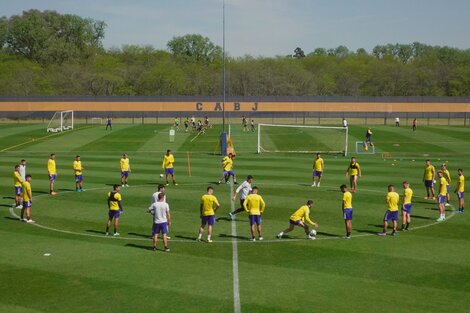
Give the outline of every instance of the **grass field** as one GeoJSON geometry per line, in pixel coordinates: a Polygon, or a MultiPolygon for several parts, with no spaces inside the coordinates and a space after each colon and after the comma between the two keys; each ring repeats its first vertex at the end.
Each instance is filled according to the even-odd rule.
{"type": "MultiPolygon", "coordinates": [[[[168,127],[160,125],[115,125],[113,131],[106,132],[102,126],[84,126],[62,134],[46,134],[43,125],[0,125],[0,214],[2,222],[0,229],[0,312],[203,312],[468,312],[470,303],[470,260],[469,213],[455,214],[450,207],[445,222],[435,223],[438,213],[435,202],[423,200],[424,188],[421,182],[424,160],[429,158],[435,166],[446,161],[455,183],[457,168],[462,167],[469,176],[470,129],[463,127],[420,127],[416,133],[405,127],[377,126],[373,128],[377,155],[357,155],[363,171],[354,200],[353,239],[345,240],[340,238],[344,233],[339,186],[347,181],[344,173],[350,156],[324,155],[326,168],[321,188],[311,188],[311,166],[314,156],[306,154],[256,154],[256,133],[244,133],[238,125],[231,129],[237,155],[234,168],[240,182],[250,173],[268,205],[263,218],[264,242],[249,242],[249,226],[246,214],[241,213],[233,223],[226,218],[230,208],[231,185],[215,185],[221,172],[217,143],[220,131],[217,126],[195,139],[192,133],[178,132],[174,143],[168,141],[168,127]],[[169,253],[150,251],[151,218],[145,211],[160,179],[162,156],[168,147],[174,151],[178,186],[168,186],[166,191],[173,219],[169,253]],[[386,207],[384,201],[387,184],[395,184],[402,195],[401,181],[408,179],[415,193],[411,230],[394,237],[377,237],[386,207]],[[119,179],[119,160],[123,152],[129,153],[132,169],[128,187],[122,190],[124,213],[121,219],[120,238],[106,237],[104,231],[107,214],[106,194],[119,179]],[[28,161],[27,172],[33,176],[32,186],[34,197],[32,216],[38,223],[31,225],[17,221],[18,210],[12,208],[13,199],[12,174],[14,165],[24,158],[28,161]],[[199,200],[208,185],[215,186],[215,193],[222,205],[212,244],[195,242],[199,221],[199,200]],[[287,226],[290,214],[309,199],[315,200],[311,216],[319,225],[317,240],[306,241],[303,232],[297,228],[287,239],[278,240],[274,236],[287,226]],[[76,154],[80,154],[85,171],[85,193],[75,193],[71,165],[76,154]],[[55,197],[49,196],[46,163],[51,152],[57,153],[58,178],[55,197]],[[382,159],[382,152],[387,152],[391,158],[382,159]]],[[[363,139],[364,127],[350,127],[350,151],[354,150],[354,141],[363,139]]],[[[458,201],[453,194],[452,203],[455,209],[458,201]]],[[[288,142],[299,140],[295,135],[288,142]]]]}

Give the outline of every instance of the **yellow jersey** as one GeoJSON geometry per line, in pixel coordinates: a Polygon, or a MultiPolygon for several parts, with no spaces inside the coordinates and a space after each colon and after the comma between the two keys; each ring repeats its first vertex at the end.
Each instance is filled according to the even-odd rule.
{"type": "Polygon", "coordinates": [[[73,164],[73,168],[75,175],[82,175],[82,166],[81,161],[74,161],[73,164]]]}
{"type": "Polygon", "coordinates": [[[55,160],[51,159],[49,159],[48,162],[47,166],[48,170],[48,173],[51,174],[56,174],[56,164],[55,160]]]}
{"type": "Polygon", "coordinates": [[[435,169],[433,165],[428,165],[430,166],[425,166],[424,174],[423,179],[426,180],[433,180],[435,175],[435,169]]]}
{"type": "Polygon", "coordinates": [[[347,192],[343,193],[343,201],[344,209],[352,209],[352,195],[349,191],[345,191],[347,192]]]}
{"type": "Polygon", "coordinates": [[[412,201],[413,192],[411,188],[407,187],[409,188],[404,189],[403,202],[403,204],[410,204],[412,201]]]}
{"type": "Polygon", "coordinates": [[[443,176],[447,181],[450,186],[451,182],[450,172],[446,169],[447,170],[442,170],[443,176]]]}
{"type": "Polygon", "coordinates": [[[14,186],[17,187],[21,187],[23,183],[23,180],[19,172],[15,171],[13,173],[14,186]]]}
{"type": "Polygon", "coordinates": [[[458,179],[459,184],[458,186],[458,190],[456,191],[460,192],[464,192],[464,183],[465,179],[463,175],[460,175],[458,179]]]}
{"type": "Polygon", "coordinates": [[[223,167],[224,171],[230,171],[232,169],[233,165],[233,161],[230,157],[226,156],[225,158],[224,156],[223,163],[223,167]]]}
{"type": "Polygon", "coordinates": [[[315,159],[313,166],[315,171],[320,172],[322,172],[324,167],[324,160],[321,158],[317,158],[319,159],[315,159]]]}
{"type": "Polygon", "coordinates": [[[446,196],[447,194],[447,187],[448,183],[446,179],[443,177],[441,177],[440,180],[439,195],[442,196],[446,196]]]}
{"type": "Polygon", "coordinates": [[[113,197],[111,197],[112,192],[108,192],[107,197],[109,210],[116,211],[120,209],[120,202],[122,199],[121,195],[117,192],[113,193],[113,197]]]}
{"type": "Polygon", "coordinates": [[[32,197],[32,191],[30,183],[28,181],[24,181],[22,185],[23,191],[23,200],[24,202],[32,200],[29,195],[30,193],[32,197]]]}
{"type": "Polygon", "coordinates": [[[213,195],[206,194],[202,196],[201,201],[201,215],[204,216],[210,216],[215,214],[215,210],[214,209],[218,206],[218,202],[217,198],[213,195]]]}
{"type": "Polygon", "coordinates": [[[167,169],[173,168],[174,167],[173,164],[175,162],[174,160],[174,156],[171,154],[167,155],[165,154],[163,159],[162,168],[167,169]]]}
{"type": "Polygon", "coordinates": [[[349,175],[351,176],[358,175],[358,174],[360,167],[359,163],[355,162],[356,163],[350,163],[349,168],[348,166],[349,175]]]}
{"type": "Polygon", "coordinates": [[[129,158],[121,158],[120,163],[121,171],[129,171],[130,166],[129,165],[129,158]]]}
{"type": "Polygon", "coordinates": [[[260,195],[256,194],[251,194],[246,197],[244,202],[243,204],[245,211],[249,213],[249,215],[260,215],[264,212],[265,208],[265,203],[263,199],[260,195]]]}
{"type": "Polygon", "coordinates": [[[309,224],[314,225],[314,222],[310,219],[309,215],[310,211],[309,207],[306,205],[305,205],[301,207],[291,215],[290,220],[295,221],[301,220],[303,221],[307,221],[309,224]]]}
{"type": "Polygon", "coordinates": [[[388,206],[388,210],[393,212],[394,211],[398,211],[399,195],[398,193],[394,192],[388,192],[386,198],[388,206]]]}

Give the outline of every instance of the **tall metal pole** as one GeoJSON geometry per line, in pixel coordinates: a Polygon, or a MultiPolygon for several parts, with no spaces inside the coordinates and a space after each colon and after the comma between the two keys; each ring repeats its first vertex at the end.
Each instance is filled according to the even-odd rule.
{"type": "Polygon", "coordinates": [[[225,45],[225,0],[223,0],[223,101],[222,105],[223,113],[222,119],[223,125],[223,132],[225,132],[225,113],[226,93],[226,64],[225,45]]]}

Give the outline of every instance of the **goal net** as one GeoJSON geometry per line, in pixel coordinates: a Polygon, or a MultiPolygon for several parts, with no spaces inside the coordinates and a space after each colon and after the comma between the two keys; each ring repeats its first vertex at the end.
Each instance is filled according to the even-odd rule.
{"type": "Polygon", "coordinates": [[[102,125],[103,123],[103,119],[98,117],[92,117],[91,120],[91,124],[94,125],[102,125]]]}
{"type": "Polygon", "coordinates": [[[55,112],[49,123],[47,127],[47,132],[59,132],[73,129],[74,125],[74,114],[72,110],[67,110],[69,111],[59,111],[55,112]]]}
{"type": "Polygon", "coordinates": [[[335,154],[334,153],[342,154],[346,156],[348,151],[348,127],[342,127],[316,126],[293,125],[258,124],[258,138],[257,153],[265,152],[310,153],[318,152],[335,154]]]}

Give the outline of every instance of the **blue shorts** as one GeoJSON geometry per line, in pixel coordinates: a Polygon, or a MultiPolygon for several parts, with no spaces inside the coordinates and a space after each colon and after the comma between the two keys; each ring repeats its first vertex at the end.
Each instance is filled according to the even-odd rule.
{"type": "Polygon", "coordinates": [[[30,201],[23,201],[23,208],[31,207],[32,206],[32,202],[30,201]]]}
{"type": "Polygon", "coordinates": [[[162,223],[155,223],[153,224],[152,233],[153,235],[161,233],[163,235],[168,233],[168,223],[166,222],[162,223]]]}
{"type": "Polygon", "coordinates": [[[409,204],[403,204],[402,209],[402,211],[406,212],[407,214],[411,214],[412,207],[412,203],[407,203],[409,204]]]}
{"type": "Polygon", "coordinates": [[[121,171],[121,176],[124,177],[128,177],[129,175],[129,171],[121,171]]]}
{"type": "Polygon", "coordinates": [[[15,186],[15,195],[19,196],[20,195],[22,194],[22,187],[20,186],[15,186]]]}
{"type": "Polygon", "coordinates": [[[301,220],[294,220],[296,221],[292,220],[289,220],[289,223],[292,225],[297,225],[297,226],[303,221],[301,220]]]}
{"type": "Polygon", "coordinates": [[[208,216],[202,216],[201,219],[201,225],[204,226],[207,224],[211,226],[215,224],[215,215],[210,215],[208,216]]]}
{"type": "Polygon", "coordinates": [[[119,210],[110,210],[109,209],[108,214],[109,219],[114,219],[112,218],[116,219],[120,217],[121,213],[121,211],[119,210]]]}
{"type": "Polygon", "coordinates": [[[316,177],[322,177],[322,171],[315,171],[314,169],[313,174],[313,176],[316,177]]]}
{"type": "Polygon", "coordinates": [[[425,187],[428,188],[432,188],[434,187],[433,180],[425,180],[424,183],[425,187]]]}
{"type": "Polygon", "coordinates": [[[231,176],[235,176],[235,173],[231,170],[227,171],[224,171],[223,175],[225,176],[223,177],[231,176]]]}
{"type": "Polygon", "coordinates": [[[384,217],[384,221],[388,221],[386,222],[393,221],[397,221],[398,219],[398,211],[391,211],[387,210],[384,217]]]}
{"type": "Polygon", "coordinates": [[[261,223],[261,215],[249,215],[249,217],[250,225],[254,225],[255,224],[260,225],[261,223]]]}
{"type": "Polygon", "coordinates": [[[75,175],[75,181],[78,182],[82,182],[83,180],[83,175],[75,175]]]}
{"type": "Polygon", "coordinates": [[[49,174],[49,179],[51,182],[55,182],[57,175],[58,174],[49,174]]]}
{"type": "Polygon", "coordinates": [[[446,190],[448,194],[450,190],[450,186],[448,185],[447,184],[446,189],[446,190]]]}
{"type": "Polygon", "coordinates": [[[464,199],[464,192],[457,192],[457,197],[460,199],[464,199]]]}
{"type": "Polygon", "coordinates": [[[347,208],[343,209],[343,218],[346,220],[352,220],[353,218],[353,209],[351,208],[347,208]]]}
{"type": "Polygon", "coordinates": [[[174,175],[174,168],[165,168],[165,174],[168,175],[174,175]]]}
{"type": "Polygon", "coordinates": [[[440,204],[445,203],[447,199],[446,195],[438,195],[438,203],[440,204]]]}

